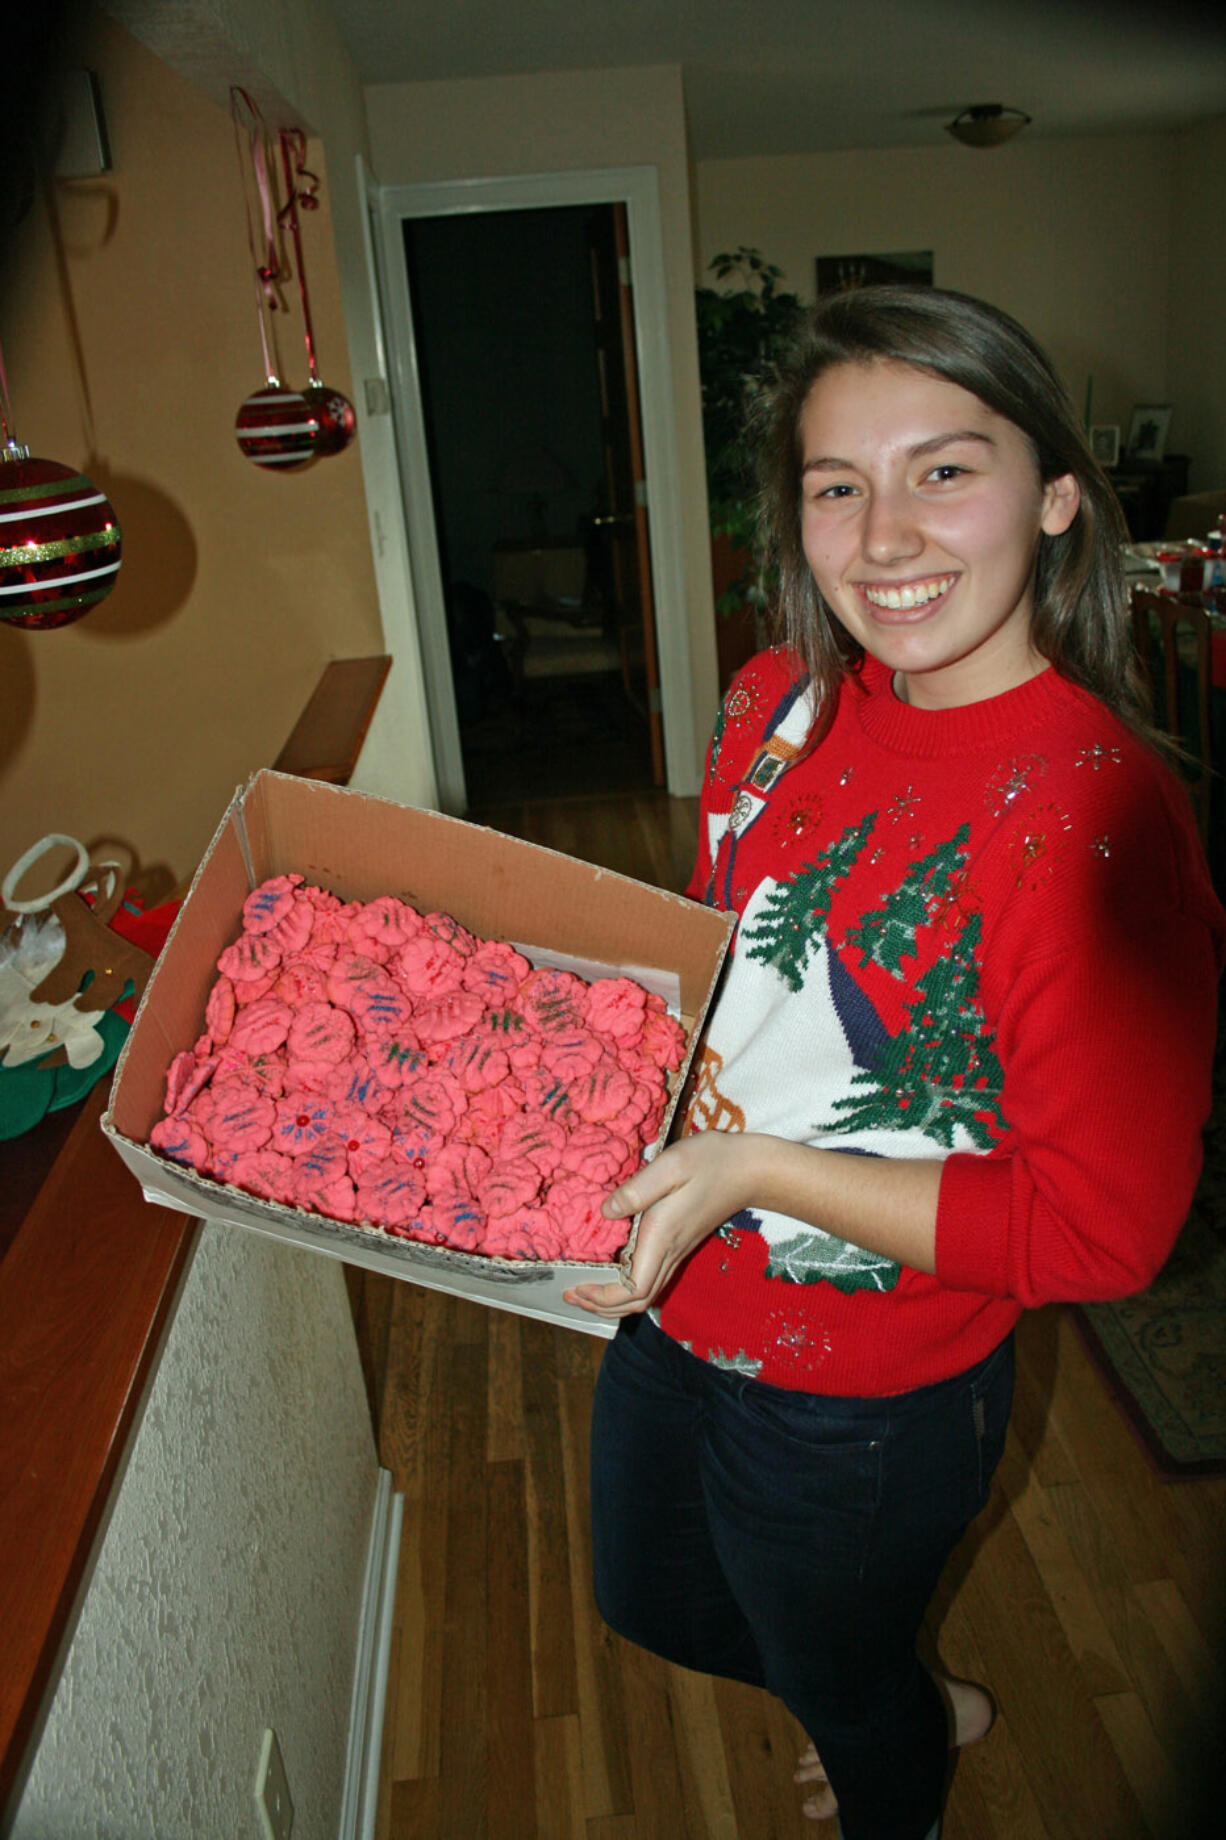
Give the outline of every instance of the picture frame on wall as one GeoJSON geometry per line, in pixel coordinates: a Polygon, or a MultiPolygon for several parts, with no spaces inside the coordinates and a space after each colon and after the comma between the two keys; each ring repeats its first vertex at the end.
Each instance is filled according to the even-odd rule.
{"type": "Polygon", "coordinates": [[[1093,425],[1088,430],[1089,445],[1094,458],[1099,465],[1107,469],[1114,468],[1118,463],[1120,451],[1120,425],[1093,425]]]}
{"type": "Polygon", "coordinates": [[[1136,461],[1161,462],[1165,455],[1167,435],[1172,414],[1172,406],[1168,404],[1143,404],[1134,406],[1131,414],[1127,446],[1128,459],[1136,461]]]}
{"type": "Polygon", "coordinates": [[[819,297],[872,284],[911,284],[932,286],[934,282],[934,260],[932,250],[883,253],[869,253],[816,257],[816,290],[819,297]]]}

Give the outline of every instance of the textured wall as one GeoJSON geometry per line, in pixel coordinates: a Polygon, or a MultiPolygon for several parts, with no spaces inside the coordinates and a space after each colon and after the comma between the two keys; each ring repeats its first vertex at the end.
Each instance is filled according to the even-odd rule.
{"type": "Polygon", "coordinates": [[[252,1790],[265,1724],[278,1731],[295,1808],[294,1840],[334,1840],[340,1806],[360,1605],[378,1466],[340,1264],[230,1228],[205,1227],[143,1416],[12,1832],[20,1840],[258,1840],[252,1790]]]}

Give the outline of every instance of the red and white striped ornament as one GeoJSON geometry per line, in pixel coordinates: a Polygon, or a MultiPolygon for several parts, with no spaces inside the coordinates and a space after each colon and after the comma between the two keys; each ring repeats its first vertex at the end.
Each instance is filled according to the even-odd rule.
{"type": "Polygon", "coordinates": [[[91,611],[114,587],[122,558],[122,532],[110,501],[86,475],[52,461],[29,457],[29,449],[10,442],[0,449],[0,623],[43,631],[68,625],[91,611]]]}
{"type": "Polygon", "coordinates": [[[286,471],[306,464],[324,449],[320,445],[325,426],[321,405],[309,401],[306,393],[283,388],[275,378],[269,378],[265,387],[246,398],[240,407],[235,420],[235,432],[241,452],[259,466],[286,471]]]}

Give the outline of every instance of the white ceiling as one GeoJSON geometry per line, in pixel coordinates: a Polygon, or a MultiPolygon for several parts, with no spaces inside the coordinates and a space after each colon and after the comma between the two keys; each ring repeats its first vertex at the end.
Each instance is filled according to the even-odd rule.
{"type": "Polygon", "coordinates": [[[694,155],[698,159],[898,145],[948,144],[941,125],[970,103],[1001,102],[1033,116],[1029,137],[1173,129],[1226,111],[1226,4],[1219,0],[732,0],[329,0],[362,81],[367,84],[667,63],[681,65],[694,155]]]}

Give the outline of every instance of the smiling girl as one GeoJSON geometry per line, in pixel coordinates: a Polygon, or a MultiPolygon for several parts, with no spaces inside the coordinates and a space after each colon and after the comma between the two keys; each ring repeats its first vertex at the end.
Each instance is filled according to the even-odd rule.
{"type": "Polygon", "coordinates": [[[981,1687],[932,1677],[916,1658],[916,1635],[947,1557],[984,1502],[1003,1446],[1012,1390],[1012,1330],[1023,1306],[1124,1295],[1148,1286],[1172,1248],[1199,1173],[1225,920],[1215,898],[1185,796],[1147,730],[1133,674],[1116,505],[1048,360],[1018,324],[982,302],[925,288],[867,288],[822,302],[760,411],[764,518],[781,577],[780,644],[745,667],[726,697],[709,755],[693,896],[738,914],[734,951],[705,1036],[683,1136],[608,1198],[606,1215],[642,1214],[626,1284],[577,1287],[572,1300],[620,1325],[601,1368],[593,1418],[592,1505],[597,1601],[612,1627],[674,1662],[770,1687],[812,1737],[797,1780],[815,1785],[806,1813],[838,1812],[844,1840],[927,1840],[938,1833],[949,1746],[984,1735],[993,1705],[981,1687]]]}

